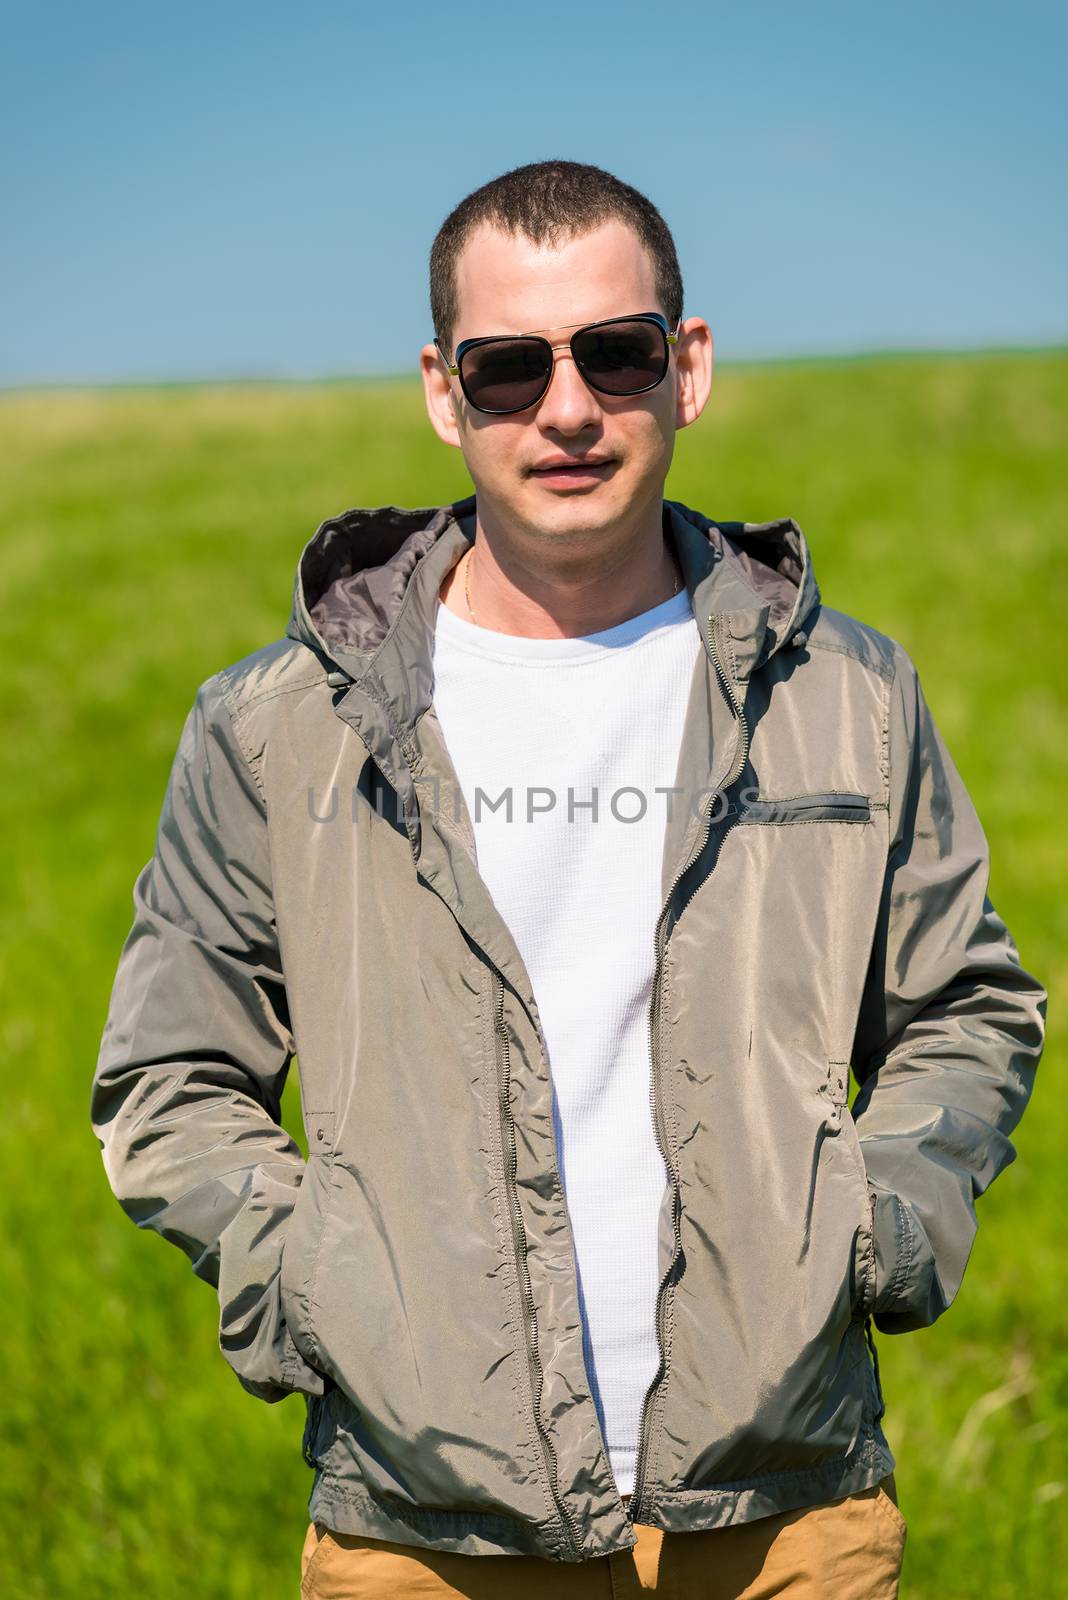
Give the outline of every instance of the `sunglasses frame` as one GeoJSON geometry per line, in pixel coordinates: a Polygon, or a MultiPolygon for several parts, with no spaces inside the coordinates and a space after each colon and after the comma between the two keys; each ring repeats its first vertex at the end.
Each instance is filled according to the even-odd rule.
{"type": "MultiPolygon", "coordinates": [[[[585,324],[556,325],[543,331],[548,332],[570,328],[575,330],[567,342],[577,369],[589,387],[612,398],[623,399],[648,392],[657,387],[666,377],[670,362],[670,346],[677,344],[682,316],[673,329],[661,313],[647,312],[613,317],[585,324]],[[622,322],[651,322],[659,328],[665,339],[663,371],[653,382],[625,393],[601,388],[584,372],[574,349],[574,342],[582,333],[622,322]]],[[[555,370],[557,347],[539,333],[528,332],[515,334],[486,336],[464,340],[456,346],[451,362],[438,337],[433,340],[449,374],[458,377],[462,391],[469,405],[483,414],[494,416],[512,415],[536,406],[549,390],[555,370]],[[521,406],[498,410],[479,405],[469,393],[462,369],[463,356],[472,348],[489,344],[509,342],[518,339],[529,339],[548,348],[550,364],[544,387],[536,398],[521,406]]]]}

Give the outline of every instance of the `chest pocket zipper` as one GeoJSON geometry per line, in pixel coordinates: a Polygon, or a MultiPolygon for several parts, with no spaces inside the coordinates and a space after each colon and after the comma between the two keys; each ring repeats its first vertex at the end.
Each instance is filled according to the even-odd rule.
{"type": "Polygon", "coordinates": [[[865,823],[870,822],[870,808],[869,797],[861,794],[838,791],[827,791],[805,795],[786,797],[781,799],[757,798],[740,804],[736,819],[739,824],[783,824],[828,821],[832,822],[865,823]]]}

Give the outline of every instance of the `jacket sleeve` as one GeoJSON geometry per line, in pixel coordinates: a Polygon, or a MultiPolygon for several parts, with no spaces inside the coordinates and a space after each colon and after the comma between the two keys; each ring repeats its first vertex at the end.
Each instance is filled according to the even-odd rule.
{"type": "Polygon", "coordinates": [[[896,670],[888,718],[889,846],[883,891],[851,1059],[860,1087],[853,1108],[873,1206],[874,1286],[866,1306],[881,1333],[901,1333],[931,1324],[949,1307],[959,1288],[976,1232],[975,1200],[1016,1155],[1009,1136],[1026,1107],[1043,1044],[1047,993],[1021,965],[1015,942],[988,898],[989,850],[978,816],[927,705],[915,666],[895,641],[896,670]]]}
{"type": "Polygon", "coordinates": [[[134,921],[120,955],[91,1092],[91,1117],[111,1188],[137,1226],[154,1230],[186,1252],[195,1273],[218,1289],[220,1347],[246,1390],[271,1403],[294,1391],[321,1395],[325,1381],[298,1353],[280,1312],[279,1274],[286,1229],[305,1169],[299,1148],[279,1124],[281,1095],[294,1050],[274,919],[265,805],[237,738],[225,697],[222,673],[201,684],[183,729],[162,807],[153,856],[138,875],[133,891],[134,921]]]}

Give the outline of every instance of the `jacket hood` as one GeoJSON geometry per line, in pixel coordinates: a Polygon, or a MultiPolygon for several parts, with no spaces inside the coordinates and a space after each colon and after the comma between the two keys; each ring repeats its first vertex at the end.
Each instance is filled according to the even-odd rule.
{"type": "MultiPolygon", "coordinates": [[[[475,536],[475,495],[441,507],[350,509],[323,522],[302,550],[298,564],[287,636],[308,646],[329,669],[340,667],[348,678],[360,678],[397,621],[413,571],[443,535],[458,528],[469,541],[475,536]]],[[[664,501],[664,533],[672,539],[694,607],[758,613],[763,627],[754,654],[754,667],[810,623],[821,600],[806,539],[799,525],[788,517],[763,523],[717,522],[675,501],[664,501]]]]}

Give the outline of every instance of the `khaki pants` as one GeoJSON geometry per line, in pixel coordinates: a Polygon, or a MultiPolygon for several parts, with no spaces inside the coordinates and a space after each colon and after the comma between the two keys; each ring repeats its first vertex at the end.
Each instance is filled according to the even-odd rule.
{"type": "Polygon", "coordinates": [[[792,1600],[896,1600],[906,1534],[892,1473],[879,1485],[825,1504],[720,1529],[666,1534],[658,1528],[635,1523],[638,1545],[632,1550],[579,1563],[558,1563],[531,1556],[472,1556],[333,1532],[321,1524],[309,1524],[302,1557],[301,1600],[384,1600],[388,1597],[469,1597],[473,1600],[522,1600],[541,1595],[553,1600],[636,1600],[649,1591],[671,1600],[767,1600],[780,1595],[792,1600]]]}

